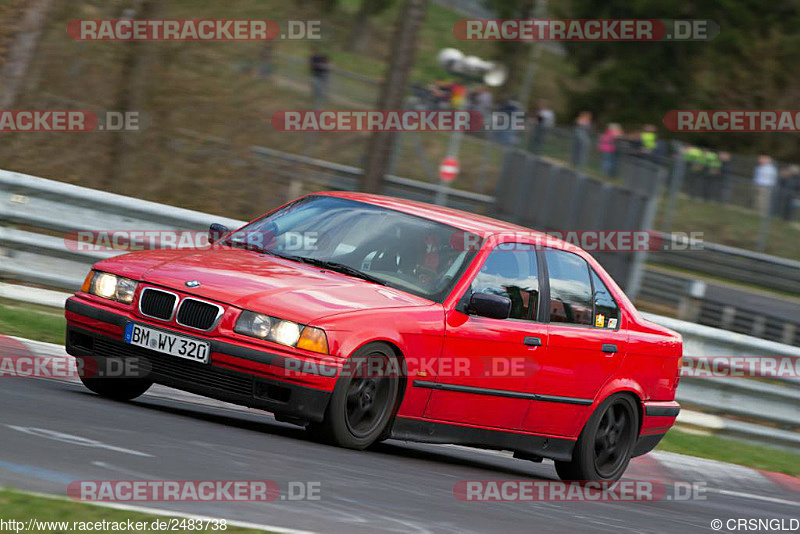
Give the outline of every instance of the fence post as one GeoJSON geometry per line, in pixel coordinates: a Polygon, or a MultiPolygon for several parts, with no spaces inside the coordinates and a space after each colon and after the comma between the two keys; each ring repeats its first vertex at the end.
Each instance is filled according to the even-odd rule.
{"type": "Polygon", "coordinates": [[[664,221],[662,225],[664,232],[670,232],[676,206],[677,197],[680,192],[685,176],[686,166],[686,162],[683,157],[682,150],[683,145],[679,142],[673,142],[674,157],[669,182],[668,198],[667,205],[664,217],[664,221]]]}
{"type": "MultiPolygon", "coordinates": [[[[657,167],[657,175],[654,179],[649,191],[644,193],[647,197],[646,205],[642,221],[642,225],[639,231],[649,230],[653,228],[655,218],[658,208],[661,187],[660,186],[663,179],[663,167],[657,167]]],[[[636,298],[641,288],[645,260],[647,255],[647,251],[638,250],[633,252],[629,277],[626,289],[626,292],[632,300],[636,298]]]]}
{"type": "Polygon", "coordinates": [[[762,218],[756,246],[756,250],[764,253],[768,237],[775,200],[777,187],[773,186],[770,190],[768,204],[766,213],[762,214],[762,218]]]}

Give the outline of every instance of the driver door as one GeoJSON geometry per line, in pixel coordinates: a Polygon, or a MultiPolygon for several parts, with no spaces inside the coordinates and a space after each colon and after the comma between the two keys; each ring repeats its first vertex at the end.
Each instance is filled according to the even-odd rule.
{"type": "Polygon", "coordinates": [[[446,315],[446,330],[439,372],[424,416],[431,419],[503,429],[521,429],[530,403],[531,384],[537,359],[547,347],[547,325],[537,321],[540,316],[540,266],[533,246],[521,244],[500,244],[489,254],[462,302],[446,315]],[[509,297],[512,303],[510,318],[497,319],[467,314],[465,304],[474,292],[491,293],[509,297]]]}

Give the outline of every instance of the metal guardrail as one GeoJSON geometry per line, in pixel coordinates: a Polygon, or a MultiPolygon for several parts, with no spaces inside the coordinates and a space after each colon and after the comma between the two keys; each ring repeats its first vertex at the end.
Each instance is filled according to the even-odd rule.
{"type": "MultiPolygon", "coordinates": [[[[701,248],[694,250],[686,250],[675,253],[672,249],[654,252],[649,255],[648,261],[710,275],[780,291],[799,293],[800,284],[800,261],[793,260],[718,244],[705,242],[701,248]]],[[[670,234],[663,234],[666,241],[670,238],[670,234]]]]}
{"type": "MultiPolygon", "coordinates": [[[[677,390],[677,400],[686,408],[721,416],[721,425],[713,429],[723,434],[771,444],[800,449],[800,410],[796,409],[800,401],[800,377],[789,376],[755,380],[735,376],[707,378],[684,376],[677,390]]],[[[795,370],[800,366],[800,347],[795,347],[746,335],[653,314],[643,313],[644,318],[679,332],[683,336],[685,358],[769,357],[793,360],[795,370]]]]}
{"type": "MultiPolygon", "coordinates": [[[[0,277],[17,282],[25,282],[73,291],[78,288],[90,264],[102,258],[114,255],[113,251],[83,251],[65,242],[63,235],[80,230],[205,230],[212,221],[235,227],[244,223],[239,221],[10,172],[0,171],[0,221],[21,227],[0,227],[0,277]]],[[[725,416],[725,424],[716,430],[751,439],[800,448],[800,413],[796,408],[800,399],[799,383],[791,380],[761,382],[739,378],[703,379],[685,377],[678,391],[678,399],[690,408],[725,416]]],[[[756,356],[781,355],[800,357],[800,349],[777,343],[659,316],[646,315],[649,319],[674,329],[683,335],[686,355],[701,356],[750,355],[756,356]]],[[[487,202],[490,197],[460,192],[459,198],[466,202],[487,202]]],[[[414,182],[391,177],[391,187],[419,187],[414,182]]],[[[351,174],[353,169],[343,167],[344,175],[351,174]]],[[[297,162],[314,163],[299,156],[297,162]]]]}
{"type": "MultiPolygon", "coordinates": [[[[655,266],[645,269],[641,290],[637,297],[638,302],[652,310],[696,323],[800,347],[800,300],[751,290],[711,279],[699,279],[688,274],[678,273],[655,266]]],[[[679,256],[685,252],[673,252],[679,256]]]]}

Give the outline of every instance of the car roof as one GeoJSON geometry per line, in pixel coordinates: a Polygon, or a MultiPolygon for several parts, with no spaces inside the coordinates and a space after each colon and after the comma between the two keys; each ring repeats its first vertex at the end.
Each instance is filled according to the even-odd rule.
{"type": "Polygon", "coordinates": [[[539,240],[544,243],[551,243],[562,249],[577,252],[582,250],[569,243],[535,230],[504,221],[451,208],[387,196],[355,192],[328,191],[315,194],[348,199],[366,203],[394,210],[452,226],[461,230],[474,233],[486,238],[492,235],[508,233],[525,234],[539,240]]]}

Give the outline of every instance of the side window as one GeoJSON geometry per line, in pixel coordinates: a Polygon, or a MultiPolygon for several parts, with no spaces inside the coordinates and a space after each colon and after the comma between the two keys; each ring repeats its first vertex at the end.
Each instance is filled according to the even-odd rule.
{"type": "Polygon", "coordinates": [[[619,310],[615,301],[605,285],[593,269],[591,271],[592,280],[594,289],[595,326],[603,328],[615,329],[618,327],[619,315],[619,310]]]}
{"type": "Polygon", "coordinates": [[[494,249],[488,257],[473,281],[471,288],[472,293],[489,293],[508,297],[512,303],[510,318],[521,319],[535,319],[539,297],[538,267],[534,248],[528,245],[510,244],[503,244],[494,249]]]}
{"type": "Polygon", "coordinates": [[[548,248],[545,252],[549,274],[550,290],[550,321],[554,323],[563,323],[585,325],[590,325],[594,324],[592,319],[593,305],[591,284],[588,264],[577,255],[567,252],[548,248]]]}

